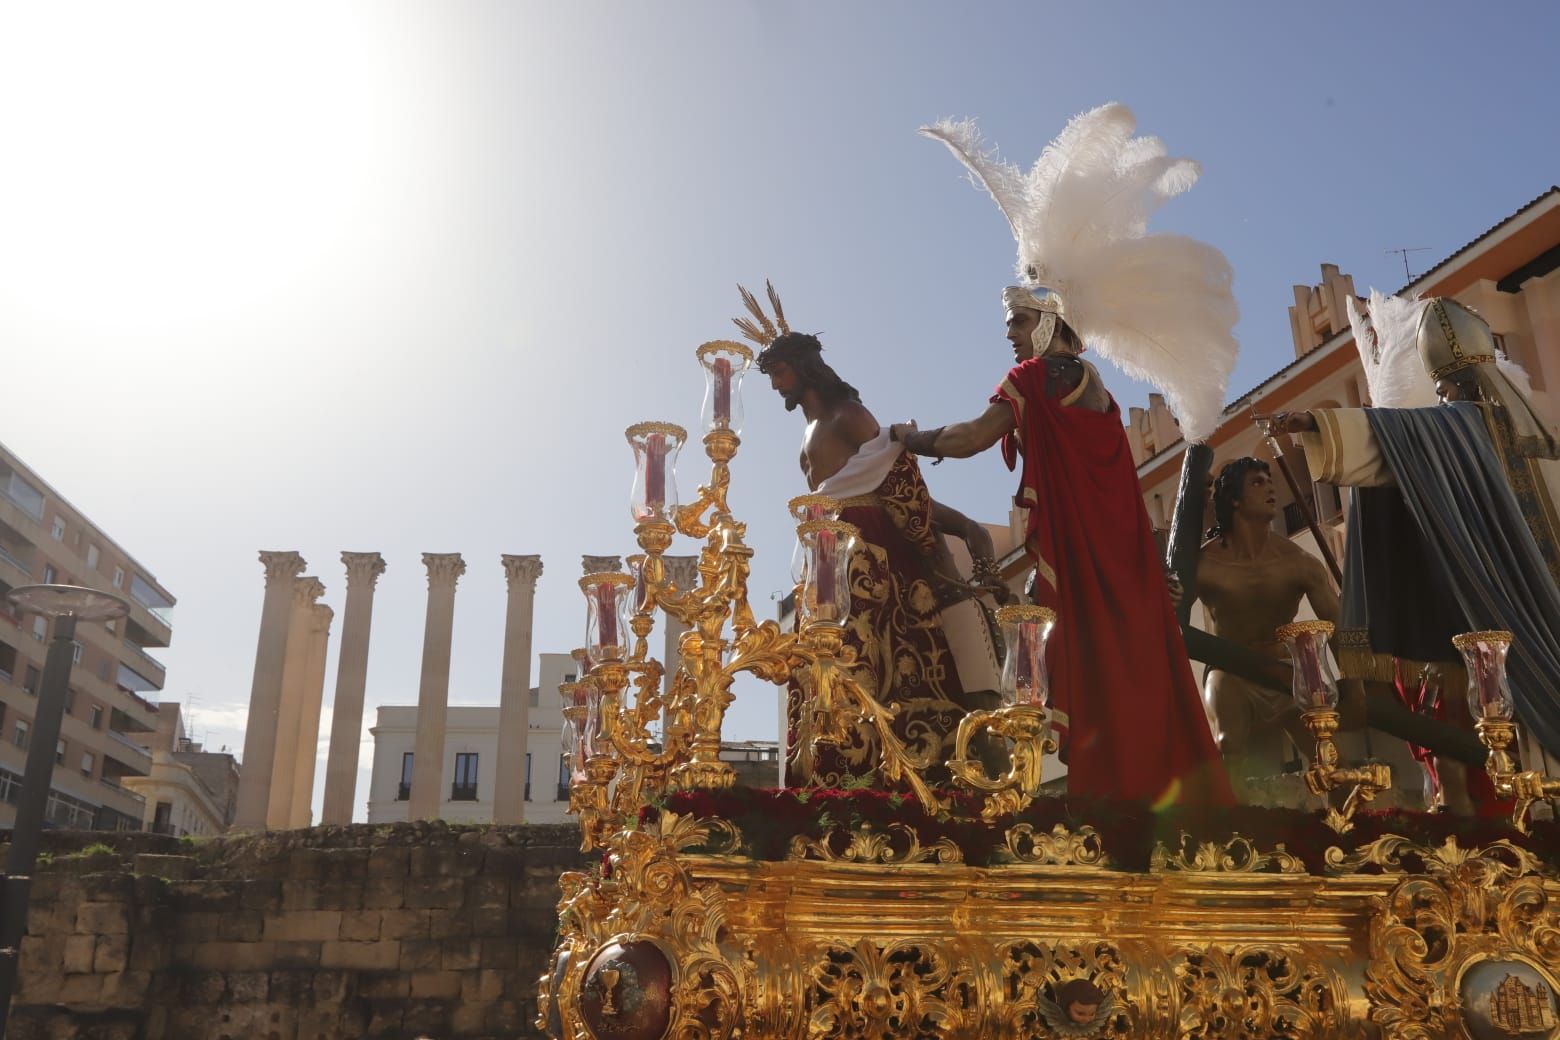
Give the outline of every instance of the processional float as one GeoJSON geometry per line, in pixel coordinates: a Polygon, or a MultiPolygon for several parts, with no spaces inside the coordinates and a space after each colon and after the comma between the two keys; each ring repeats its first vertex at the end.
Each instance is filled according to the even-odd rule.
{"type": "Polygon", "coordinates": [[[1327,623],[1297,622],[1276,634],[1289,645],[1295,696],[1318,745],[1305,781],[1318,796],[1341,795],[1315,814],[1252,808],[1198,812],[1041,797],[1041,758],[1056,747],[1047,725],[1045,643],[1058,618],[1038,606],[999,610],[1006,646],[1000,709],[970,713],[958,731],[949,788],[935,788],[889,725],[894,712],[854,679],[854,652],[844,638],[857,532],[822,495],[793,499],[797,631],[754,618],[746,588],[753,552],[726,501],[741,425],[740,385],[753,354],[738,342],[713,341],[696,350],[706,381],[701,428],[712,473],[692,503],[678,504],[674,468],[688,433],[670,422],[641,422],[626,431],[636,461],[631,506],[638,548],[626,571],[582,577],[588,624],[580,681],[563,685],[571,810],[600,866],[562,876],[558,945],[539,985],[538,1027],[559,1040],[1110,1037],[1499,1037],[1560,1035],[1555,994],[1560,970],[1560,881],[1554,824],[1528,825],[1528,807],[1560,786],[1511,762],[1512,704],[1503,669],[1509,634],[1471,632],[1457,641],[1470,667],[1470,702],[1498,793],[1518,800],[1515,825],[1363,808],[1390,780],[1381,765],[1343,769],[1331,738],[1338,726],[1336,682],[1326,655],[1327,623]],[[871,732],[880,759],[872,790],[745,790],[720,756],[722,724],[742,672],[801,690],[797,754],[871,732]],[[694,588],[670,583],[663,558],[677,535],[702,540],[694,588]],[[648,654],[658,612],[687,626],[675,675],[648,654]],[[1000,738],[1011,767],[993,777],[971,746],[1000,738]]]}

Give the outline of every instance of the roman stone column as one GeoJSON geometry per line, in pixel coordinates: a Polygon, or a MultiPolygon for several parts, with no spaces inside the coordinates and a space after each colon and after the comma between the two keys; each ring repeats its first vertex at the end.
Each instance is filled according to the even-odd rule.
{"type": "MultiPolygon", "coordinates": [[[[680,639],[689,626],[663,612],[663,619],[665,627],[665,647],[663,661],[665,668],[665,689],[670,692],[673,680],[680,666],[680,639]]],[[[698,558],[693,556],[663,556],[666,578],[676,586],[681,593],[696,587],[698,579],[698,558]]]]}
{"type": "Polygon", "coordinates": [[[234,828],[240,830],[257,830],[265,827],[282,689],[284,663],[294,581],[307,565],[296,551],[261,551],[258,557],[265,569],[266,584],[246,726],[241,773],[235,809],[234,828]]]}
{"type": "Polygon", "coordinates": [[[456,584],[467,568],[459,553],[440,554],[424,553],[423,560],[428,573],[429,590],[421,668],[412,785],[409,801],[409,819],[430,820],[438,818],[443,799],[443,761],[456,584]]]}
{"type": "Polygon", "coordinates": [[[377,580],[387,566],[378,552],[342,552],[341,557],[347,573],[347,590],[338,662],[338,668],[321,821],[325,824],[349,824],[352,818],[359,758],[373,600],[377,580]]]}
{"type": "Polygon", "coordinates": [[[312,801],[318,754],[319,733],[329,637],[334,611],[326,604],[314,604],[311,610],[309,633],[309,656],[306,663],[303,707],[299,719],[298,750],[295,756],[295,774],[289,818],[289,827],[306,828],[312,824],[312,801]]]}
{"type": "Polygon", "coordinates": [[[502,555],[502,561],[507,581],[508,595],[502,669],[493,823],[517,824],[525,822],[525,765],[528,742],[530,679],[535,585],[543,570],[541,557],[534,555],[502,555]]]}
{"type": "Polygon", "coordinates": [[[281,702],[278,714],[276,747],[274,751],[271,784],[266,817],[267,829],[284,829],[290,826],[294,784],[297,772],[298,742],[307,697],[313,621],[313,606],[324,591],[323,583],[313,576],[304,576],[294,583],[283,677],[281,702]]]}
{"type": "Polygon", "coordinates": [[[623,572],[623,564],[621,556],[601,556],[583,555],[582,560],[582,574],[587,575],[596,573],[623,572]]]}

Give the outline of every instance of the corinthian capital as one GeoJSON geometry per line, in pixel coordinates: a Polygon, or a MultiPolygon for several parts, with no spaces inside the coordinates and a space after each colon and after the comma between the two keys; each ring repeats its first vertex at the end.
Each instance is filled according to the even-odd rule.
{"type": "Polygon", "coordinates": [[[582,560],[583,574],[588,574],[612,572],[621,572],[623,568],[622,557],[617,555],[609,556],[599,556],[583,555],[582,560]]]}
{"type": "Polygon", "coordinates": [[[310,607],[310,632],[317,634],[328,634],[334,615],[333,609],[329,605],[316,603],[310,607]]]}
{"type": "Polygon", "coordinates": [[[667,556],[662,559],[667,579],[677,586],[680,591],[686,591],[695,587],[698,579],[698,556],[667,556]]]}
{"type": "Polygon", "coordinates": [[[508,584],[512,589],[518,582],[525,587],[534,589],[535,584],[543,572],[543,563],[540,555],[515,555],[503,554],[501,558],[508,584]]]}
{"type": "Polygon", "coordinates": [[[341,560],[346,569],[348,589],[366,584],[371,589],[376,585],[377,579],[386,570],[386,564],[379,552],[341,552],[341,560]]]}
{"type": "Polygon", "coordinates": [[[306,562],[297,551],[259,551],[259,559],[265,569],[267,587],[274,581],[290,581],[305,569],[306,562]]]}
{"type": "Polygon", "coordinates": [[[465,563],[460,553],[424,553],[422,559],[428,573],[429,586],[444,585],[454,586],[467,569],[465,563]]]}
{"type": "Polygon", "coordinates": [[[325,588],[324,584],[315,576],[304,576],[296,580],[293,586],[293,601],[295,606],[302,607],[311,607],[319,597],[323,595],[325,588]]]}

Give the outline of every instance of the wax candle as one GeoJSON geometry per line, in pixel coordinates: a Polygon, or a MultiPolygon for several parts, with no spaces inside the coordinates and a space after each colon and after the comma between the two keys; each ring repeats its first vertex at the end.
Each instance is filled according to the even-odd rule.
{"type": "Polygon", "coordinates": [[[816,596],[819,616],[829,620],[837,619],[838,612],[835,608],[837,593],[836,557],[837,553],[836,537],[833,531],[821,530],[815,533],[816,545],[816,596]]]}
{"type": "Polygon", "coordinates": [[[717,425],[729,428],[731,417],[731,387],[732,369],[731,362],[726,357],[718,357],[713,360],[714,384],[714,415],[717,425]]]}
{"type": "Polygon", "coordinates": [[[597,606],[597,633],[599,646],[610,647],[619,645],[618,620],[616,613],[616,587],[609,583],[603,583],[595,587],[597,606]]]}
{"type": "Polygon", "coordinates": [[[664,510],[666,501],[666,480],[665,465],[667,448],[665,435],[661,433],[649,433],[645,439],[646,467],[646,505],[649,512],[659,516],[664,510]]]}
{"type": "Polygon", "coordinates": [[[1023,622],[1017,626],[1017,636],[1015,680],[1015,700],[1017,704],[1032,704],[1038,701],[1035,668],[1035,638],[1037,626],[1033,623],[1023,622]]]}

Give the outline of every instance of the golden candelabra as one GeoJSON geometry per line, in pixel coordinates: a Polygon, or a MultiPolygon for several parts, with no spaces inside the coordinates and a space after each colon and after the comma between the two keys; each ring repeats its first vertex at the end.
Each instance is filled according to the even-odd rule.
{"type": "Polygon", "coordinates": [[[1012,605],[1000,608],[995,614],[1003,629],[1008,650],[1002,680],[1003,708],[970,712],[961,721],[956,734],[955,757],[946,763],[955,781],[987,795],[980,815],[989,823],[1003,815],[1023,811],[1039,791],[1043,778],[1043,755],[1056,752],[1059,745],[1051,733],[1045,706],[1048,696],[1044,655],[1046,642],[1057,617],[1051,609],[1036,606],[1012,605]],[[982,760],[970,758],[970,749],[977,735],[1006,740],[1011,745],[1009,770],[999,777],[990,777],[982,760]]]}
{"type": "Polygon", "coordinates": [[[1506,659],[1514,637],[1510,631],[1476,631],[1457,635],[1452,642],[1463,656],[1469,679],[1468,697],[1477,733],[1490,752],[1485,765],[1497,798],[1514,800],[1512,823],[1522,833],[1528,833],[1530,810],[1536,801],[1560,795],[1560,780],[1550,778],[1539,770],[1519,770],[1509,750],[1517,738],[1514,705],[1506,675],[1506,659]]]}
{"type": "Polygon", "coordinates": [[[677,505],[674,463],[688,435],[684,427],[662,422],[640,422],[625,431],[637,461],[632,510],[639,553],[628,558],[630,572],[588,574],[579,582],[588,604],[585,674],[577,688],[588,707],[570,704],[565,713],[575,724],[570,811],[579,814],[586,848],[604,847],[607,838],[670,790],[729,788],[736,774],[720,757],[722,729],[736,676],[745,671],[776,685],[796,680],[806,696],[799,754],[804,766],[815,746],[838,742],[863,723],[875,731],[883,778],[906,786],[929,812],[944,807],[918,773],[927,764],[915,760],[891,729],[894,711],[878,702],[854,677],[855,655],[843,638],[851,601],[850,562],[859,532],[837,519],[838,505],[825,496],[806,496],[793,504],[806,577],[798,586],[798,632],[784,633],[775,620],[756,621],[747,588],[753,550],[745,544],[746,524],[733,518],[727,501],[731,464],[740,445],[736,412],[740,379],[754,356],[746,346],[726,340],[702,344],[695,353],[708,378],[703,443],[712,473],[691,503],[677,505]],[[648,652],[658,610],[687,627],[679,642],[680,666],[663,692],[664,666],[648,652]],[[678,534],[702,540],[695,587],[682,589],[668,579],[663,557],[678,534]],[[659,743],[652,728],[663,722],[659,743]]]}
{"type": "Polygon", "coordinates": [[[1352,785],[1341,806],[1328,806],[1326,820],[1335,831],[1342,834],[1352,828],[1352,818],[1360,804],[1372,801],[1378,793],[1391,787],[1391,768],[1383,763],[1369,763],[1356,767],[1339,767],[1339,753],[1333,738],[1340,726],[1337,681],[1326,652],[1326,643],[1335,630],[1332,623],[1320,619],[1288,623],[1274,632],[1277,639],[1288,645],[1293,672],[1293,695],[1302,712],[1302,719],[1316,741],[1312,762],[1304,775],[1307,787],[1314,794],[1326,798],[1335,790],[1352,785]]]}

